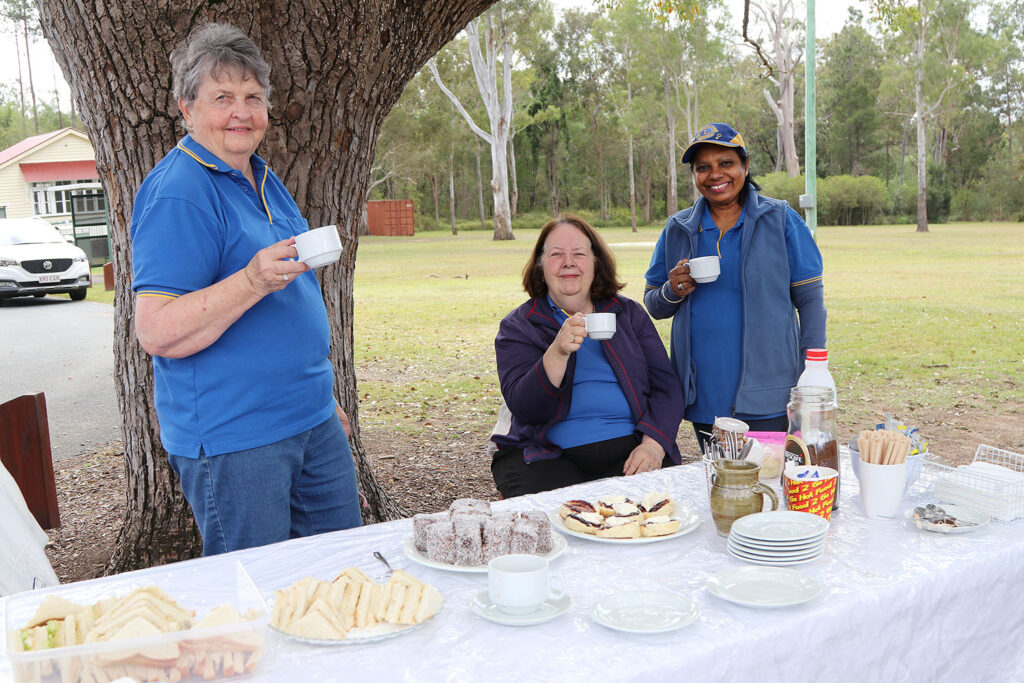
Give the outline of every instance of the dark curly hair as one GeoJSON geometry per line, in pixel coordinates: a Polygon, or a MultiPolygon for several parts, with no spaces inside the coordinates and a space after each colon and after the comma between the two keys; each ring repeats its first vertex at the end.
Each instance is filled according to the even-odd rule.
{"type": "Polygon", "coordinates": [[[616,263],[613,253],[598,232],[582,218],[569,214],[562,214],[546,223],[541,230],[529,260],[523,270],[523,288],[530,297],[541,297],[547,295],[548,287],[544,277],[542,262],[546,240],[554,228],[563,224],[572,225],[581,231],[589,240],[594,258],[594,276],[590,291],[591,299],[609,299],[625,287],[625,283],[619,280],[616,270],[616,263]]]}

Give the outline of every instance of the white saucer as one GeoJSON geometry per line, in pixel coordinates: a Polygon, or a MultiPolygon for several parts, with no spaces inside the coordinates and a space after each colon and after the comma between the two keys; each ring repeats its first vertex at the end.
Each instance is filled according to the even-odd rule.
{"type": "Polygon", "coordinates": [[[729,549],[738,553],[757,559],[775,560],[790,559],[803,559],[819,555],[823,552],[824,544],[819,544],[814,547],[790,551],[772,550],[766,550],[748,547],[731,539],[726,543],[729,549]]]}
{"type": "Polygon", "coordinates": [[[740,605],[757,608],[773,608],[797,605],[816,598],[821,592],[821,584],[815,579],[795,570],[770,567],[740,567],[720,571],[708,578],[706,584],[707,590],[717,597],[740,605]]]}
{"type": "Polygon", "coordinates": [[[817,560],[823,553],[823,549],[815,554],[806,557],[796,558],[790,557],[788,558],[784,557],[769,559],[743,553],[730,546],[727,549],[732,556],[747,562],[754,564],[766,566],[781,566],[803,564],[817,560]]]}
{"type": "Polygon", "coordinates": [[[791,542],[813,540],[827,532],[830,526],[829,521],[817,515],[799,511],[779,510],[748,515],[735,521],[732,526],[733,532],[746,538],[757,541],[791,542]]]}
{"type": "Polygon", "coordinates": [[[517,615],[505,613],[494,603],[490,600],[488,591],[484,590],[474,596],[470,603],[472,610],[478,615],[490,621],[500,624],[518,626],[534,625],[546,622],[566,612],[571,604],[571,599],[564,593],[546,600],[538,609],[523,615],[517,615]]]}
{"type": "Polygon", "coordinates": [[[614,594],[602,599],[595,605],[591,616],[598,623],[610,629],[633,633],[650,634],[668,632],[687,626],[700,616],[700,611],[695,601],[683,595],[665,591],[637,591],[614,594]]]}

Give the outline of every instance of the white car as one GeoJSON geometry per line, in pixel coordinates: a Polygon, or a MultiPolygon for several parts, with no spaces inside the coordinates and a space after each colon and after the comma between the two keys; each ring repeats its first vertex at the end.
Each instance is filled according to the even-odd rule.
{"type": "Polygon", "coordinates": [[[39,217],[0,219],[0,300],[22,296],[42,297],[47,294],[66,293],[75,301],[84,299],[91,284],[91,272],[87,256],[83,250],[67,241],[51,224],[39,217]]]}

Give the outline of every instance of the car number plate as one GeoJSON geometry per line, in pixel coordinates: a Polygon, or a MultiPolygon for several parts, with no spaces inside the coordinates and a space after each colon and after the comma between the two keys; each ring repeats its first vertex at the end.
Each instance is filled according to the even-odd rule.
{"type": "Polygon", "coordinates": [[[59,274],[39,274],[38,280],[41,284],[56,283],[60,281],[60,277],[59,274]]]}

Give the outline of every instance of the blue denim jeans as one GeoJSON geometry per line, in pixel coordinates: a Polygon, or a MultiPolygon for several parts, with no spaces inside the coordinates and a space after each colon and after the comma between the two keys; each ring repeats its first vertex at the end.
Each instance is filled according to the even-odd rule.
{"type": "Polygon", "coordinates": [[[180,478],[183,492],[191,507],[203,538],[203,555],[212,555],[362,525],[353,459],[344,430],[336,415],[329,420],[310,430],[266,446],[212,456],[201,453],[197,459],[169,455],[170,464],[180,478]]]}

